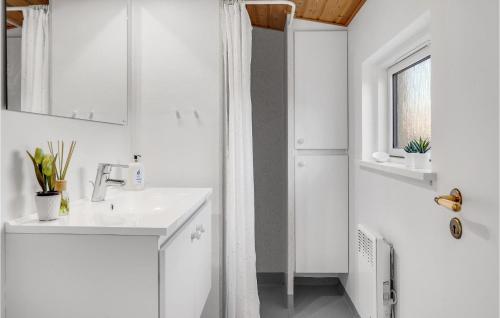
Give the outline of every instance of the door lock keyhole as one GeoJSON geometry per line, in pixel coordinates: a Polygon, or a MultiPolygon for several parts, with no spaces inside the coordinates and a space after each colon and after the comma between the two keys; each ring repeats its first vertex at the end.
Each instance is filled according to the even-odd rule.
{"type": "Polygon", "coordinates": [[[450,222],[450,232],[452,236],[456,239],[460,239],[462,236],[463,228],[462,230],[462,225],[461,221],[457,218],[453,218],[450,222]]]}

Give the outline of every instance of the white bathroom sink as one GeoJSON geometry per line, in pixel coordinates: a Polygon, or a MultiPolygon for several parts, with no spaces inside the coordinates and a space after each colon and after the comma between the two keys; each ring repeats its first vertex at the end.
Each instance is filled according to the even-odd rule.
{"type": "Polygon", "coordinates": [[[85,199],[72,203],[70,215],[51,221],[39,221],[36,213],[22,218],[7,222],[5,230],[9,233],[55,233],[78,234],[105,234],[128,235],[156,235],[169,237],[203,205],[212,193],[211,189],[201,188],[150,188],[143,191],[117,191],[109,193],[107,200],[100,202],[91,202],[85,199]]]}

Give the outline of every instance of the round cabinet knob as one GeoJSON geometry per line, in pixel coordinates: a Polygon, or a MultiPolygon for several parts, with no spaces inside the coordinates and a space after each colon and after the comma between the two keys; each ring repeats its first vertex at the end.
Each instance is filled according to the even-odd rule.
{"type": "Polygon", "coordinates": [[[298,144],[300,145],[304,144],[305,141],[304,138],[299,138],[297,141],[298,144]]]}
{"type": "Polygon", "coordinates": [[[305,162],[300,161],[299,163],[298,161],[298,166],[301,167],[305,167],[305,162]]]}

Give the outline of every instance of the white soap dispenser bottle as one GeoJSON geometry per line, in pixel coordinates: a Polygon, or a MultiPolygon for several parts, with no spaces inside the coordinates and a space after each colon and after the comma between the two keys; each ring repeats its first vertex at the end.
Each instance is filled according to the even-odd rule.
{"type": "Polygon", "coordinates": [[[138,159],[142,156],[137,154],[133,156],[134,160],[133,162],[129,164],[128,174],[127,187],[128,190],[143,190],[145,181],[144,178],[144,166],[138,159]]]}

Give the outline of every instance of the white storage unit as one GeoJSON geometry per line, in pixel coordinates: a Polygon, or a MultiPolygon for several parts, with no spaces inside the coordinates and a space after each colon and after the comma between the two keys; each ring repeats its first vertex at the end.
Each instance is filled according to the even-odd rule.
{"type": "Polygon", "coordinates": [[[348,190],[347,186],[348,180],[348,157],[344,155],[297,155],[296,160],[295,188],[296,256],[296,273],[344,273],[348,271],[348,190]]]}
{"type": "Polygon", "coordinates": [[[288,249],[288,295],[293,295],[293,285],[295,276],[330,276],[348,272],[348,151],[347,76],[347,32],[342,28],[304,21],[297,21],[292,28],[288,30],[288,157],[288,203],[289,211],[288,232],[290,245],[288,249]]]}
{"type": "Polygon", "coordinates": [[[297,149],[347,149],[348,141],[347,114],[347,31],[296,31],[294,38],[295,56],[294,60],[295,72],[294,90],[295,94],[295,136],[297,149]]]}

